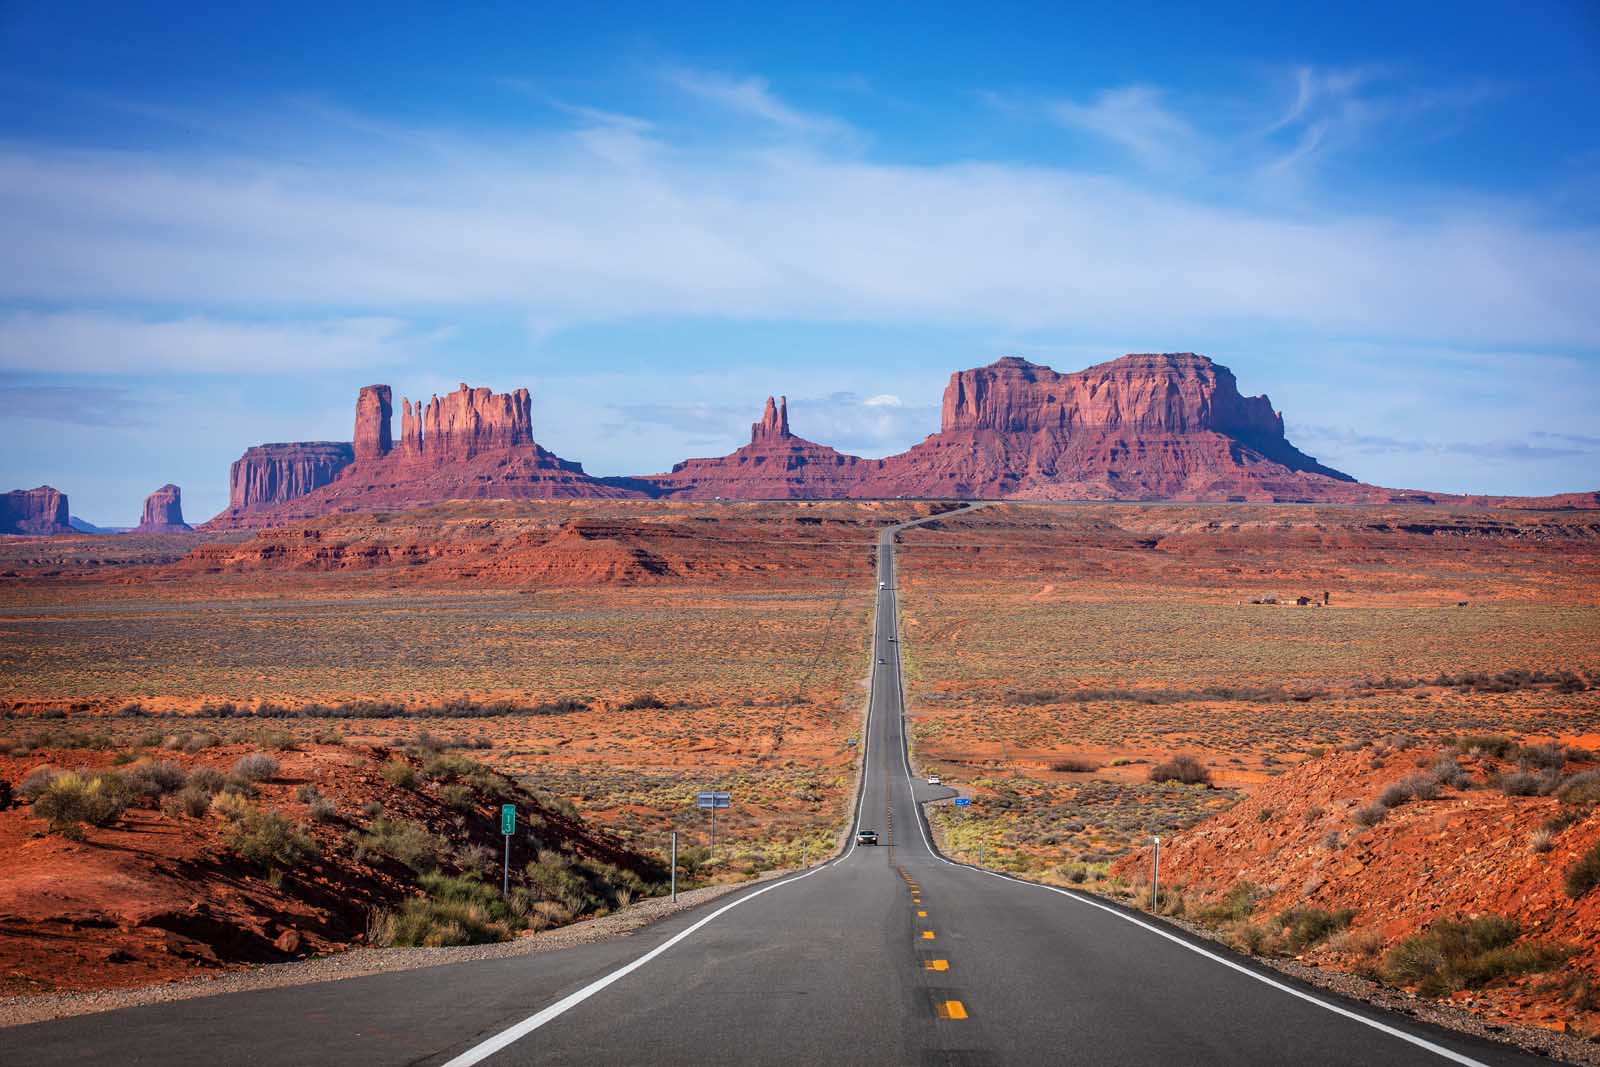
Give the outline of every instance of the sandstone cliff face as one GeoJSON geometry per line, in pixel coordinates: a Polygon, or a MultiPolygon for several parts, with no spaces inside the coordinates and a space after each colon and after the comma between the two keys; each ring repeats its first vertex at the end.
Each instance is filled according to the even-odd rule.
{"type": "Polygon", "coordinates": [[[184,522],[181,507],[181,489],[177,485],[168,483],[149,495],[145,500],[141,519],[136,532],[175,532],[186,531],[191,528],[184,522]]]}
{"type": "Polygon", "coordinates": [[[44,535],[73,532],[70,524],[67,495],[49,486],[42,486],[29,490],[15,490],[0,495],[0,534],[17,534],[44,535]]]}
{"type": "Polygon", "coordinates": [[[399,444],[391,438],[392,392],[387,384],[363,387],[357,399],[354,442],[257,446],[235,464],[230,509],[207,523],[208,528],[269,526],[330,513],[401,508],[456,499],[614,498],[641,495],[638,491],[608,486],[586,475],[580,466],[546,451],[532,439],[530,392],[525,388],[502,394],[462,383],[457,390],[423,404],[403,398],[399,444]]]}
{"type": "Polygon", "coordinates": [[[1050,499],[1387,500],[1390,493],[1363,485],[1299,452],[1285,439],[1282,419],[1265,396],[1243,397],[1230,370],[1194,353],[1133,354],[1068,375],[1014,357],[952,375],[944,394],[940,433],[884,463],[882,471],[851,495],[937,495],[1050,499]]]}
{"type": "Polygon", "coordinates": [[[381,458],[389,453],[392,447],[391,430],[392,406],[392,395],[389,385],[371,385],[361,389],[358,397],[353,442],[353,451],[355,460],[369,460],[381,458]]]}
{"type": "Polygon", "coordinates": [[[693,499],[825,499],[847,497],[881,461],[866,460],[796,436],[789,429],[786,398],[767,398],[762,419],[752,425],[751,443],[724,457],[686,460],[675,465],[670,473],[631,478],[606,479],[609,484],[658,496],[693,499]]]}
{"type": "Polygon", "coordinates": [[[1283,438],[1283,423],[1266,396],[1242,397],[1231,370],[1193,353],[1133,354],[1074,373],[1063,374],[1015,357],[1003,358],[990,366],[954,373],[944,395],[940,432],[987,430],[1006,432],[1063,431],[1124,431],[1142,434],[1180,434],[1212,431],[1249,438],[1283,438]]]}
{"type": "Polygon", "coordinates": [[[257,445],[249,449],[232,466],[230,472],[230,513],[266,507],[303,496],[328,483],[355,460],[352,445],[341,442],[300,442],[257,445]]]}
{"type": "Polygon", "coordinates": [[[412,424],[403,423],[403,444],[410,444],[413,454],[434,465],[471,459],[479,454],[533,443],[530,392],[523,387],[506,394],[496,394],[487,388],[470,388],[462,382],[457,390],[441,398],[435,394],[424,409],[420,401],[416,406],[421,418],[413,417],[412,424]]]}

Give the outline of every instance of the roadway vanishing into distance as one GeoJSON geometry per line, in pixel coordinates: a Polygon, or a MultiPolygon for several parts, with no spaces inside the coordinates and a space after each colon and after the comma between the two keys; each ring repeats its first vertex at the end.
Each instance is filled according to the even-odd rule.
{"type": "Polygon", "coordinates": [[[132,1064],[655,1064],[1297,1064],[1536,1064],[1550,1061],[1320,992],[1218,947],[1089,895],[1028,883],[947,861],[933,849],[919,805],[954,794],[914,777],[905,746],[893,552],[898,525],[880,536],[872,681],[855,828],[877,829],[880,847],[848,845],[840,857],[792,876],[755,885],[610,941],[547,953],[152,1005],[0,1030],[0,1060],[9,1065],[110,1062],[132,1064]]]}

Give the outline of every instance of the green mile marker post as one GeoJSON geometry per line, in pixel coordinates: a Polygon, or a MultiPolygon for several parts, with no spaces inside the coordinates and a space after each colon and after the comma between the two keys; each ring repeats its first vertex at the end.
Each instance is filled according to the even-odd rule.
{"type": "Polygon", "coordinates": [[[514,804],[507,803],[501,806],[501,831],[505,840],[503,871],[503,882],[502,893],[504,899],[509,897],[509,848],[511,837],[515,833],[516,819],[516,808],[514,804]]]}

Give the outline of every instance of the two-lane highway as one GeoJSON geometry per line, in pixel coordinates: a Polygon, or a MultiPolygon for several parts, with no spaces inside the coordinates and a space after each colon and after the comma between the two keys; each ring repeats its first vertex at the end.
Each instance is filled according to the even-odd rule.
{"type": "Polygon", "coordinates": [[[755,886],[618,940],[552,953],[132,1009],[0,1031],[4,1063],[328,1063],[531,1064],[846,1063],[1317,1064],[1538,1063],[1542,1060],[1306,989],[1255,964],[1090,897],[947,862],[931,845],[919,804],[951,795],[914,777],[905,744],[894,551],[897,526],[880,538],[871,691],[855,826],[879,830],[879,847],[850,845],[840,857],[787,879],[755,886]]]}

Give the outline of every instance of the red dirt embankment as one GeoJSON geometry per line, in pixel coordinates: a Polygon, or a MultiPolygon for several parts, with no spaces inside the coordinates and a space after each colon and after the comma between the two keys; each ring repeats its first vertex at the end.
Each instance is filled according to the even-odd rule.
{"type": "MultiPolygon", "coordinates": [[[[1312,965],[1382,977],[1387,953],[1400,941],[1441,921],[1503,915],[1517,921],[1521,944],[1544,942],[1568,946],[1574,954],[1550,971],[1503,978],[1451,994],[1451,1000],[1489,1018],[1584,1032],[1600,1031],[1600,1012],[1592,989],[1600,987],[1600,888],[1573,899],[1564,888],[1563,873],[1600,842],[1600,821],[1591,804],[1564,804],[1555,795],[1507,796],[1497,782],[1520,771],[1516,758],[1498,759],[1478,749],[1399,747],[1381,742],[1369,748],[1313,759],[1259,789],[1248,799],[1162,844],[1162,885],[1183,892],[1191,919],[1247,882],[1260,893],[1248,919],[1223,924],[1233,942],[1243,945],[1246,924],[1274,926],[1270,917],[1297,906],[1355,910],[1349,933],[1323,941],[1297,957],[1312,965]],[[1373,804],[1388,788],[1413,776],[1432,777],[1434,767],[1457,756],[1468,777],[1459,788],[1442,784],[1435,799],[1412,799],[1387,808],[1373,804]],[[1367,827],[1356,815],[1363,809],[1380,820],[1367,827]]],[[[1148,847],[1119,861],[1113,870],[1139,884],[1149,879],[1151,856],[1148,847]]],[[[1594,752],[1570,749],[1563,779],[1594,767],[1594,752]]]]}
{"type": "MultiPolygon", "coordinates": [[[[253,806],[285,816],[313,838],[321,855],[276,874],[241,857],[229,844],[231,825],[216,808],[194,818],[138,801],[106,828],[86,827],[81,841],[54,832],[20,799],[0,812],[0,963],[0,996],[147,985],[222,969],[326,954],[364,943],[373,910],[395,908],[416,893],[416,877],[406,865],[381,855],[358,856],[353,838],[379,818],[418,825],[438,837],[440,870],[449,874],[478,870],[497,882],[501,844],[495,804],[514,798],[525,827],[532,817],[540,839],[518,835],[511,854],[515,873],[542,848],[642,872],[652,865],[611,838],[500,779],[503,797],[449,785],[420,773],[411,784],[392,785],[382,772],[386,760],[416,763],[382,748],[319,744],[270,754],[281,766],[269,779],[254,783],[253,806]],[[312,819],[307,786],[332,805],[333,814],[312,819]],[[444,799],[455,788],[454,806],[444,799]]],[[[112,751],[37,748],[22,756],[0,754],[0,781],[17,785],[38,766],[128,771],[135,763],[112,769],[112,751]]],[[[192,773],[203,766],[225,774],[253,747],[229,743],[194,754],[160,750],[153,754],[192,773]]]]}

